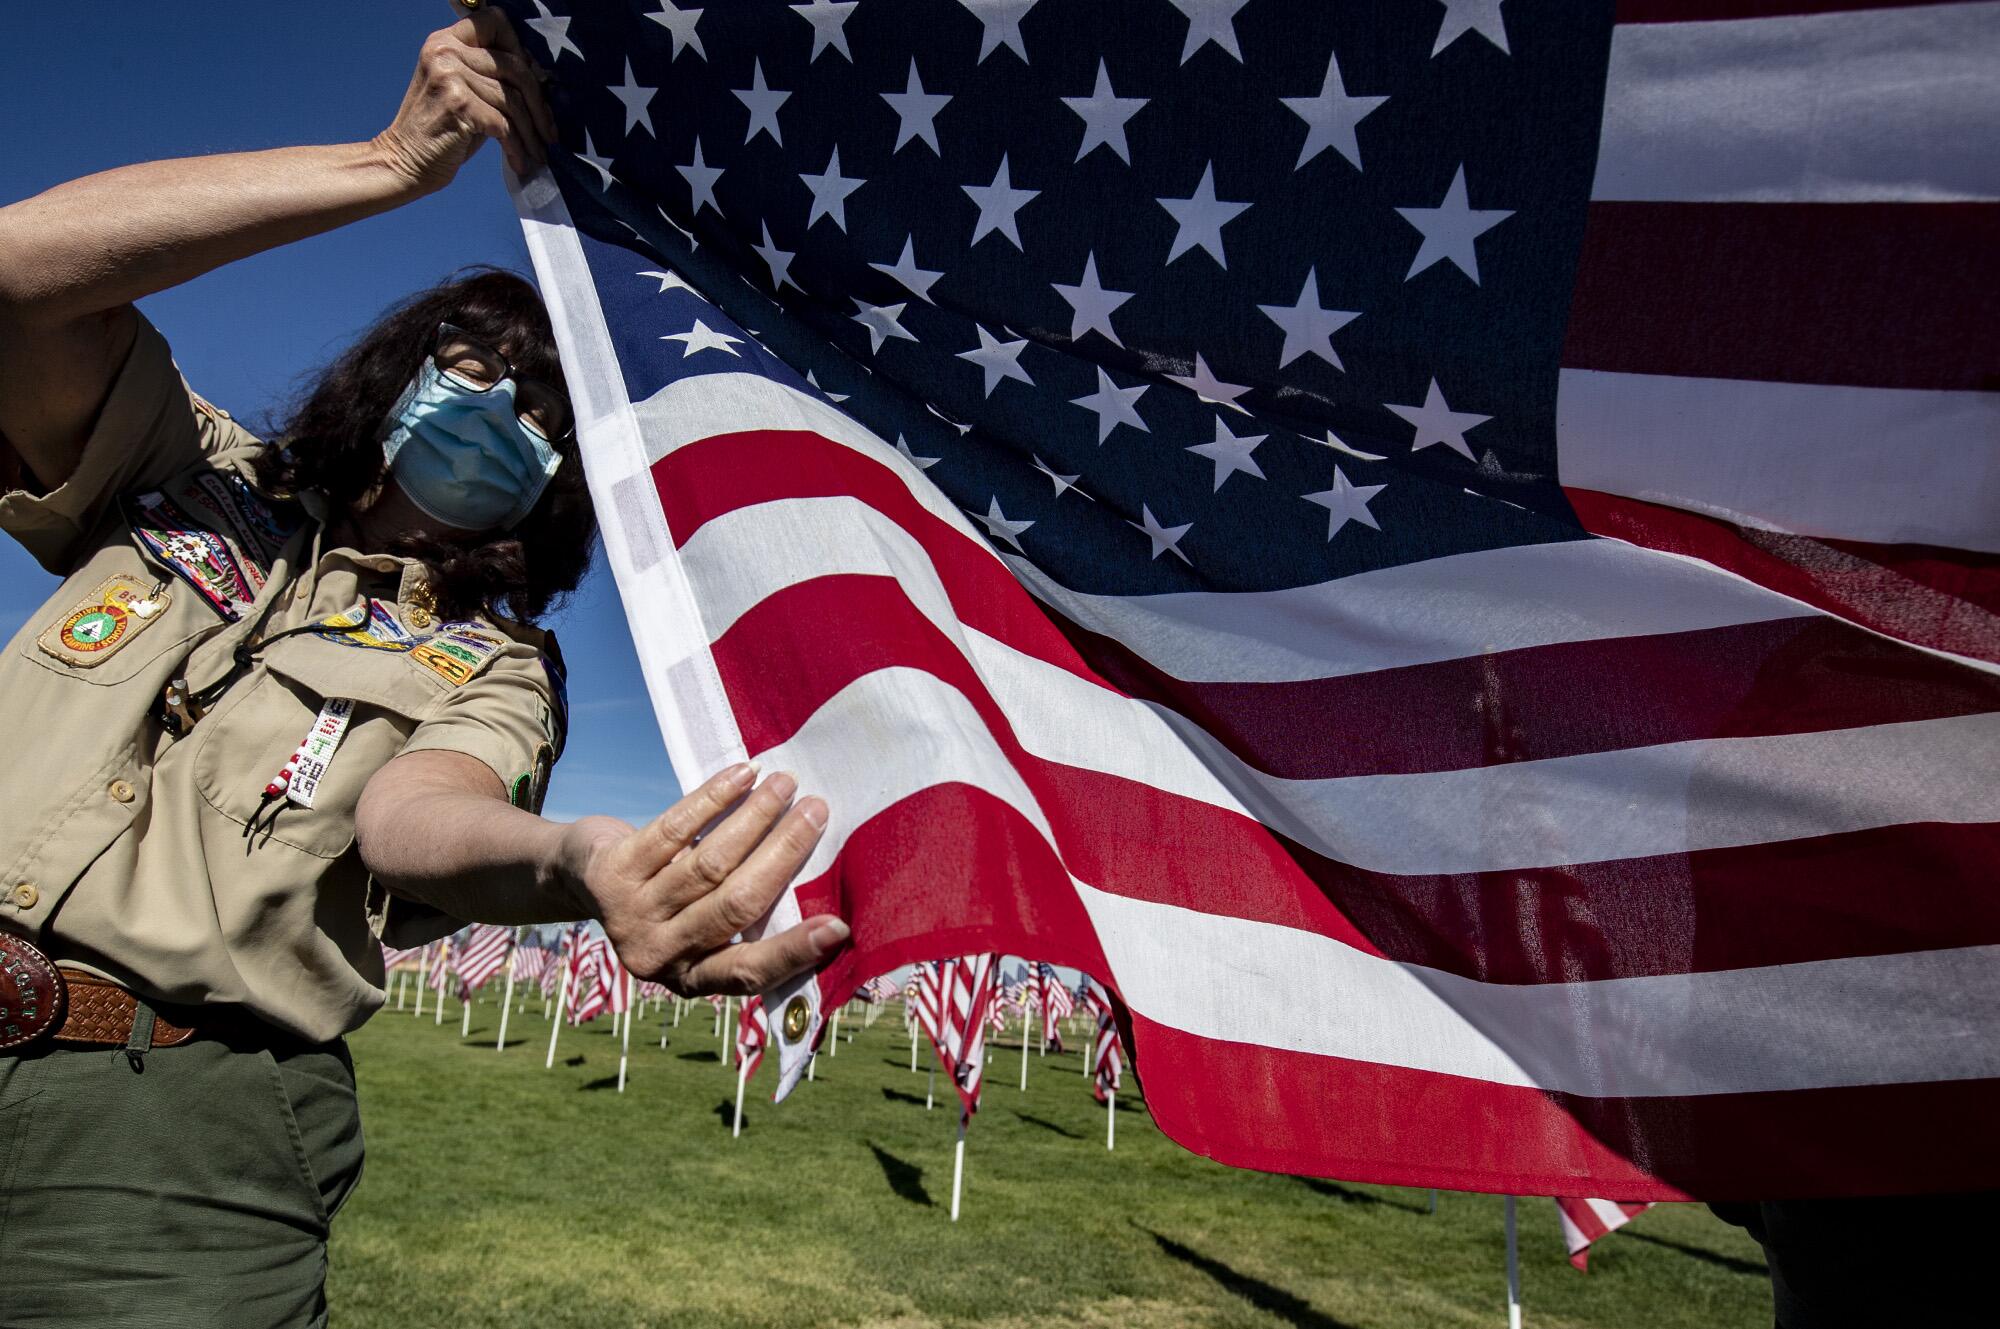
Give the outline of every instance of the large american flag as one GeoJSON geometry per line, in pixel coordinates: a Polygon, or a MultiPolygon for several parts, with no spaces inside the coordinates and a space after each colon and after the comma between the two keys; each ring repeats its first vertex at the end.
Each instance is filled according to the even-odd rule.
{"type": "MultiPolygon", "coordinates": [[[[1642,1199],[1957,1188],[2000,1180],[1986,1125],[2000,1106],[2000,894],[1990,889],[2000,836],[2000,474],[1990,297],[2000,285],[2000,5],[1805,0],[1284,4],[1283,0],[501,1],[549,68],[566,153],[516,192],[578,405],[593,494],[669,750],[683,784],[749,754],[830,798],[831,825],[773,924],[830,909],[854,924],[854,946],[804,989],[816,1012],[863,976],[929,956],[998,949],[1088,970],[1116,994],[1159,1126],[1188,1147],[1240,1165],[1417,1185],[1642,1199]]],[[[783,1092],[811,1047],[778,1032],[783,1092]]]]}

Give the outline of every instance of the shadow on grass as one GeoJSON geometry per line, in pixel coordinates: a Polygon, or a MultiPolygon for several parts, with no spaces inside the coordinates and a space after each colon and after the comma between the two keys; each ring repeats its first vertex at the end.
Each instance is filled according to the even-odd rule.
{"type": "Polygon", "coordinates": [[[1378,1205],[1417,1214],[1428,1214],[1427,1207],[1416,1204],[1356,1190],[1330,1180],[1300,1176],[1293,1179],[1320,1195],[1335,1199],[1345,1204],[1378,1205]]]}
{"type": "Polygon", "coordinates": [[[1163,1235],[1141,1227],[1156,1243],[1164,1254],[1209,1276],[1221,1286],[1260,1309],[1300,1329],[1352,1329],[1348,1325],[1313,1308],[1309,1302],[1284,1289],[1245,1274],[1222,1262],[1203,1255],[1163,1235]]]}
{"type": "MultiPolygon", "coordinates": [[[[909,1071],[909,1064],[907,1059],[892,1058],[885,1058],[883,1064],[894,1068],[909,1071]]],[[[924,1067],[920,1064],[917,1073],[922,1073],[924,1067]]]]}
{"type": "Polygon", "coordinates": [[[565,1059],[562,1064],[568,1067],[576,1067],[584,1065],[588,1059],[584,1054],[579,1054],[565,1059]]]}
{"type": "Polygon", "coordinates": [[[885,1087],[881,1091],[886,1101],[903,1102],[919,1105],[924,1105],[926,1100],[921,1097],[885,1087]]]}
{"type": "Polygon", "coordinates": [[[1634,1230],[1627,1226],[1622,1235],[1631,1239],[1662,1247],[1735,1273],[1762,1278],[1768,1276],[1768,1267],[1763,1263],[1751,1261],[1634,1230]]]}
{"type": "Polygon", "coordinates": [[[923,1168],[909,1163],[887,1152],[870,1141],[868,1146],[874,1154],[892,1191],[902,1199],[923,1207],[934,1207],[934,1203],[922,1182],[923,1168]]]}
{"type": "Polygon", "coordinates": [[[580,1091],[598,1091],[617,1088],[618,1079],[615,1073],[595,1079],[580,1086],[580,1091]]]}
{"type": "Polygon", "coordinates": [[[692,1062],[702,1062],[715,1063],[720,1061],[720,1055],[711,1049],[677,1054],[680,1060],[692,1062]]]}
{"type": "Polygon", "coordinates": [[[1015,1110],[1014,1115],[1020,1120],[1070,1139],[1079,1140],[1084,1137],[1060,1125],[1040,1117],[1015,1110]]]}
{"type": "MultiPolygon", "coordinates": [[[[714,1111],[723,1129],[729,1131],[734,1129],[735,1117],[735,1106],[732,1099],[723,1099],[717,1106],[714,1111]]],[[[751,1114],[746,1110],[742,1119],[742,1128],[746,1133],[751,1128],[752,1120],[751,1114]]]]}

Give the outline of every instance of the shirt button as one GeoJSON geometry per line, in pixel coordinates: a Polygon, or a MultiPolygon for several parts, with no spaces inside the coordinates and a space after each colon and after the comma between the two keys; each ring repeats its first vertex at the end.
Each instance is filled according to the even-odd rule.
{"type": "Polygon", "coordinates": [[[16,885],[10,894],[10,900],[18,909],[25,910],[32,909],[39,902],[39,889],[31,883],[23,882],[16,885]]]}
{"type": "Polygon", "coordinates": [[[406,610],[403,616],[409,625],[420,630],[428,627],[432,621],[432,614],[421,606],[412,605],[406,610]]]}
{"type": "Polygon", "coordinates": [[[131,783],[123,779],[115,779],[108,787],[108,792],[111,798],[118,803],[125,804],[131,803],[135,797],[135,789],[131,783]]]}

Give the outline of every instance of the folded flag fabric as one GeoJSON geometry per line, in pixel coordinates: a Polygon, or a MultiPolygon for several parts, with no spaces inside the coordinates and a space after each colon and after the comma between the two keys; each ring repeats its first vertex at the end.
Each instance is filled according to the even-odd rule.
{"type": "Polygon", "coordinates": [[[1624,1203],[1606,1200],[1557,1197],[1556,1201],[1569,1258],[1574,1267],[1587,1272],[1590,1244],[1614,1231],[1651,1206],[1646,1203],[1624,1203]]]}
{"type": "MultiPolygon", "coordinates": [[[[1281,0],[873,0],[855,7],[499,0],[547,68],[564,150],[515,195],[557,326],[606,547],[681,782],[753,755],[830,797],[831,823],[770,924],[829,909],[853,923],[854,945],[801,990],[817,1014],[868,975],[941,954],[1034,954],[1104,981],[1164,1132],[1231,1164],[1424,1186],[1649,1200],[1957,1188],[2000,1183],[1986,1128],[2000,1104],[2000,893],[2000,515],[1989,299],[2000,283],[2000,29],[1993,3],[1284,4],[1281,0]]],[[[801,1077],[818,1021],[796,1040],[776,1029],[781,1093],[801,1077]]]]}

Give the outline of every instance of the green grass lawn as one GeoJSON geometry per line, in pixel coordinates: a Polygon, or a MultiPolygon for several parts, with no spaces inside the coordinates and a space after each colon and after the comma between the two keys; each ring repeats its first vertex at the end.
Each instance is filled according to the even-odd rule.
{"type": "MultiPolygon", "coordinates": [[[[662,1052],[657,1021],[636,1027],[628,1091],[615,1092],[618,1051],[607,1020],[563,1033],[554,1070],[542,1069],[548,1029],[537,1002],[495,1053],[496,1005],[475,1005],[472,1040],[461,1041],[456,1003],[442,1026],[389,1011],[352,1037],[369,1145],[365,1178],[335,1227],[330,1288],[336,1326],[894,1326],[1393,1326],[1505,1325],[1502,1200],[1447,1192],[1429,1215],[1426,1192],[1237,1172],[1180,1150],[1153,1128],[1130,1078],[1121,1096],[1116,1151],[1105,1150],[1105,1110],[1090,1097],[1077,1055],[1031,1060],[1027,1093],[1018,1091],[1019,1045],[995,1052],[984,1103],[969,1132],[962,1220],[948,1221],[955,1116],[946,1096],[929,1112],[896,1011],[854,1034],[782,1108],[769,1105],[775,1058],[753,1083],[741,1139],[728,1133],[735,1073],[721,1061],[709,1009],[691,1010],[662,1052]]],[[[1552,1202],[1521,1203],[1522,1278],[1529,1326],[1768,1326],[1769,1294],[1756,1244],[1694,1205],[1657,1208],[1597,1247],[1588,1276],[1567,1265],[1552,1202]]]]}

